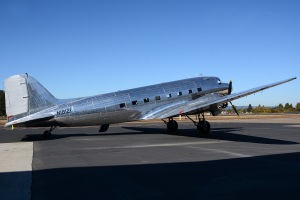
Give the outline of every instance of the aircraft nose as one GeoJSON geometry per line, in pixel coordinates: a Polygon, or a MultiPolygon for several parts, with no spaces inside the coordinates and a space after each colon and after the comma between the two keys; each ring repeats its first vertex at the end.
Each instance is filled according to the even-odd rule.
{"type": "Polygon", "coordinates": [[[222,87],[226,92],[227,94],[231,94],[232,90],[232,84],[228,83],[222,83],[222,87]]]}
{"type": "Polygon", "coordinates": [[[226,88],[230,88],[229,87],[230,84],[226,83],[222,83],[222,87],[226,88]]]}

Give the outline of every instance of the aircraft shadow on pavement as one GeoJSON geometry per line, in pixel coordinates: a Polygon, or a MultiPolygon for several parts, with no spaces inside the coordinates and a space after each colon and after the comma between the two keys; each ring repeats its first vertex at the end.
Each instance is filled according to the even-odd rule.
{"type": "MultiPolygon", "coordinates": [[[[178,163],[154,164],[144,164],[113,166],[73,167],[45,169],[41,170],[35,168],[35,164],[33,163],[31,194],[31,200],[41,199],[45,200],[60,199],[144,199],[239,199],[247,200],[250,199],[300,199],[300,175],[299,171],[300,165],[300,153],[288,153],[275,155],[219,160],[178,163]]],[[[9,177],[16,177],[24,175],[29,172],[12,172],[8,173],[0,173],[0,180],[9,180],[9,177]]]]}
{"type": "Polygon", "coordinates": [[[54,140],[66,138],[73,137],[81,137],[96,136],[100,136],[104,134],[93,134],[79,133],[75,133],[59,134],[52,133],[52,135],[50,139],[45,139],[42,134],[29,134],[22,138],[22,141],[31,142],[37,141],[54,140]]]}
{"type": "MultiPolygon", "coordinates": [[[[92,134],[84,133],[75,133],[57,134],[53,133],[50,140],[54,140],[66,138],[71,137],[82,137],[95,136],[99,137],[104,136],[132,135],[137,134],[135,135],[146,134],[166,134],[179,136],[186,137],[190,137],[212,139],[239,142],[243,142],[263,144],[270,144],[287,145],[300,144],[296,142],[277,139],[267,138],[241,134],[237,134],[244,129],[240,127],[230,128],[213,128],[209,136],[199,136],[194,128],[192,129],[183,129],[179,130],[175,133],[168,132],[165,128],[154,127],[125,127],[121,127],[124,129],[131,130],[130,132],[119,132],[117,133],[108,131],[109,132],[92,134]]],[[[21,141],[44,141],[42,134],[29,134],[23,137],[21,141]]]]}
{"type": "MultiPolygon", "coordinates": [[[[77,133],[73,133],[77,131],[75,131],[71,130],[66,133],[57,133],[53,132],[51,138],[49,139],[48,140],[54,140],[67,138],[72,137],[87,137],[91,136],[95,137],[95,136],[99,137],[104,136],[111,136],[116,135],[114,136],[123,135],[146,134],[150,134],[146,132],[129,132],[111,133],[110,131],[103,133],[98,133],[98,131],[96,128],[95,131],[93,130],[95,132],[89,131],[86,132],[93,132],[91,133],[82,133],[84,132],[77,133]],[[69,132],[71,133],[68,133],[69,132]]],[[[48,139],[46,139],[44,138],[42,134],[27,134],[20,140],[23,141],[30,142],[39,141],[43,141],[48,139]]]]}
{"type": "Polygon", "coordinates": [[[209,139],[215,139],[228,141],[241,142],[255,143],[262,144],[272,144],[285,145],[300,144],[296,142],[295,142],[276,139],[260,137],[256,136],[246,135],[242,134],[238,134],[238,132],[243,130],[244,129],[240,127],[236,128],[213,128],[211,131],[210,135],[206,136],[200,136],[197,134],[195,129],[183,129],[179,130],[175,133],[169,133],[164,129],[160,128],[138,127],[123,127],[123,128],[146,133],[166,133],[174,135],[189,137],[203,137],[209,139]]]}

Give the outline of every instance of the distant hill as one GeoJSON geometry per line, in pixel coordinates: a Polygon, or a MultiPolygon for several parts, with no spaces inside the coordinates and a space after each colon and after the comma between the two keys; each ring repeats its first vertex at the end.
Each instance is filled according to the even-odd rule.
{"type": "MultiPolygon", "coordinates": [[[[236,106],[237,109],[246,109],[249,107],[247,106],[236,106]]],[[[232,106],[228,106],[225,110],[231,110],[232,108],[232,106]]],[[[264,106],[270,108],[274,108],[274,106],[264,106]]],[[[252,108],[255,108],[259,106],[253,106],[252,104],[252,108]]]]}
{"type": "MultiPolygon", "coordinates": [[[[234,106],[238,109],[246,109],[249,107],[247,106],[234,106]]],[[[225,110],[232,110],[232,106],[228,106],[225,110]]],[[[258,107],[256,106],[252,106],[252,108],[258,107]]]]}

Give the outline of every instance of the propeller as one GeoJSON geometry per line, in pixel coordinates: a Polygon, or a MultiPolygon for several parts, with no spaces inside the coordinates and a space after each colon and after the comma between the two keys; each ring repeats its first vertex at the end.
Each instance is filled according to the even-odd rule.
{"type": "MultiPolygon", "coordinates": [[[[232,80],[230,80],[228,90],[228,94],[229,96],[232,92],[232,80]]],[[[231,105],[233,109],[238,116],[240,116],[236,108],[232,103],[230,100],[229,102],[231,105]]]]}
{"type": "Polygon", "coordinates": [[[228,91],[228,95],[230,95],[232,91],[232,80],[230,80],[229,85],[228,91]]]}

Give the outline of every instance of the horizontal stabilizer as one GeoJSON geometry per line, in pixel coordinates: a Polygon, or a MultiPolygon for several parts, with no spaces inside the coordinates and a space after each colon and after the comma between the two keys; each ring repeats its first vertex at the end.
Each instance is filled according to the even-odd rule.
{"type": "Polygon", "coordinates": [[[38,122],[47,121],[53,118],[54,118],[54,114],[50,113],[41,114],[37,113],[32,115],[31,115],[15,120],[8,123],[6,123],[4,127],[8,127],[14,125],[25,125],[30,123],[34,123],[38,122]]]}

